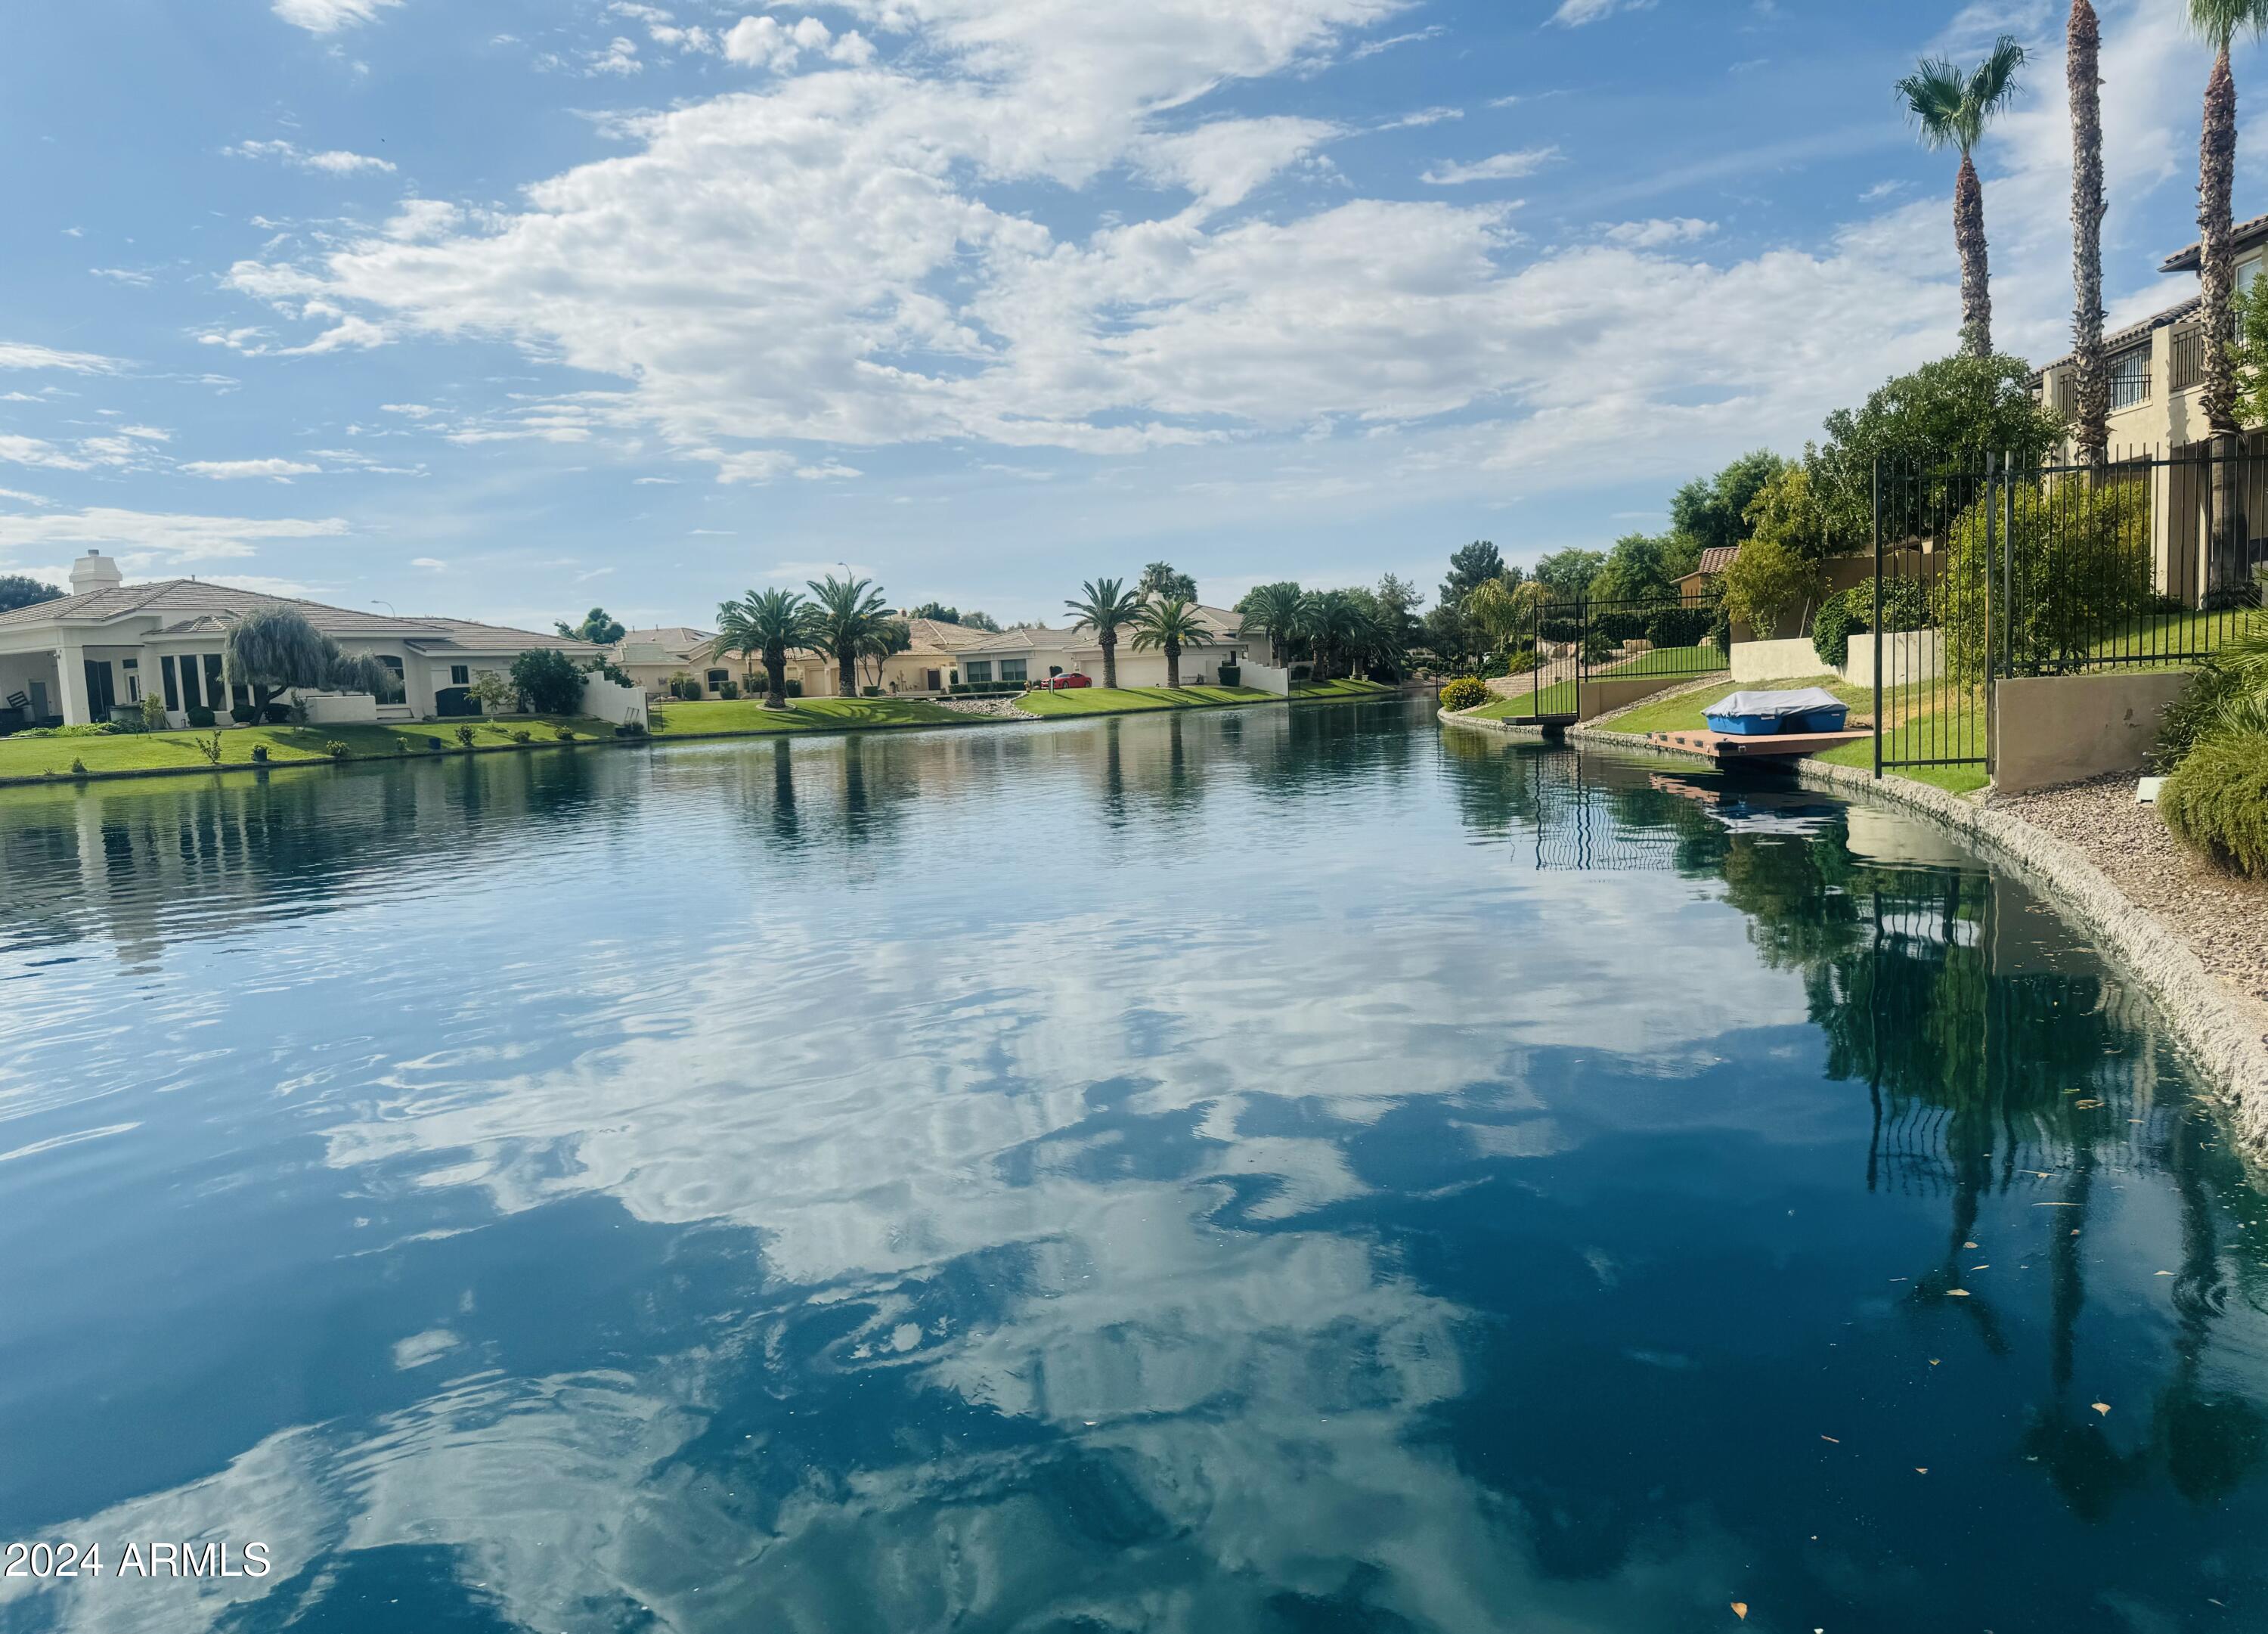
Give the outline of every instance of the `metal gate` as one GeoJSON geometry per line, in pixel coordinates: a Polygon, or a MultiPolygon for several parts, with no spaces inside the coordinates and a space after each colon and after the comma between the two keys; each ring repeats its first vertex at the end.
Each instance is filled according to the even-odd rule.
{"type": "Polygon", "coordinates": [[[1510,671],[1518,720],[1546,725],[1570,725],[1597,710],[1586,707],[1586,689],[1591,688],[1590,703],[1609,707],[1627,700],[1598,691],[1616,682],[1646,681],[1658,688],[1665,676],[1675,682],[1727,671],[1727,637],[1716,593],[1690,591],[1647,597],[1556,599],[1540,593],[1528,594],[1526,636],[1514,643],[1510,671]]]}

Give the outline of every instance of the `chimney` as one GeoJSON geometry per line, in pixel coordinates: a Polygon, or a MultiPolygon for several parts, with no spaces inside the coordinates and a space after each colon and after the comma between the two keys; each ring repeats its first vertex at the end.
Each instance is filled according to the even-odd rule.
{"type": "Polygon", "coordinates": [[[85,556],[74,561],[70,575],[72,594],[81,594],[118,587],[122,584],[122,573],[115,560],[102,556],[98,550],[90,549],[85,556]]]}

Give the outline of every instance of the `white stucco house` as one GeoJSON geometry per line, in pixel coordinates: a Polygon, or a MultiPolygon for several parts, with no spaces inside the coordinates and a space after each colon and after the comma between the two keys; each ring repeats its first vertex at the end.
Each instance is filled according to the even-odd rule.
{"type": "MultiPolygon", "coordinates": [[[[958,655],[961,684],[1037,683],[1064,673],[1084,673],[1099,685],[1104,677],[1101,647],[1091,630],[1020,626],[967,646],[958,655]]],[[[1233,669],[1248,663],[1250,644],[1241,637],[1241,615],[1227,609],[1200,606],[1196,611],[1211,634],[1206,642],[1184,647],[1180,659],[1181,680],[1187,686],[1216,684],[1224,664],[1233,669]]],[[[1122,687],[1163,687],[1167,682],[1167,661],[1161,651],[1134,649],[1131,629],[1121,630],[1116,649],[1117,681],[1122,687]]]]}
{"type": "Polygon", "coordinates": [[[0,614],[0,716],[14,725],[48,722],[77,725],[105,720],[152,696],[162,699],[173,725],[187,725],[189,708],[210,708],[221,715],[249,696],[229,696],[221,653],[230,622],[253,611],[280,607],[297,612],[350,653],[371,655],[392,669],[403,683],[404,703],[380,710],[379,718],[423,719],[467,713],[466,690],[482,672],[508,673],[519,654],[536,647],[556,648],[583,665],[599,659],[603,649],[581,641],[445,617],[412,617],[334,607],[195,579],[169,579],[128,585],[115,560],[92,550],[72,564],[70,596],[0,614]]]}

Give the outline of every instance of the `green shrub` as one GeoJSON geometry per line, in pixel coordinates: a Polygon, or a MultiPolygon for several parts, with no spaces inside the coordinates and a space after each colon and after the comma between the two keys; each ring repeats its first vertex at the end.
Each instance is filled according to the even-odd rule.
{"type": "Polygon", "coordinates": [[[455,730],[455,735],[460,745],[468,749],[475,746],[476,733],[475,730],[470,725],[460,725],[455,730]]]}
{"type": "Polygon", "coordinates": [[[185,712],[188,725],[193,729],[202,731],[212,729],[216,724],[216,715],[210,708],[200,705],[189,707],[185,712]]]}
{"type": "Polygon", "coordinates": [[[118,735],[122,730],[114,722],[101,722],[63,726],[31,729],[15,735],[29,739],[72,739],[118,735]]]}
{"type": "Polygon", "coordinates": [[[223,738],[217,729],[207,737],[201,737],[194,740],[194,744],[201,754],[211,764],[217,766],[220,763],[223,751],[223,738]]]}
{"type": "Polygon", "coordinates": [[[2169,777],[2159,795],[2158,808],[2169,830],[2191,846],[2248,875],[2268,878],[2268,730],[2241,731],[2223,729],[2204,735],[2169,777]]]}
{"type": "Polygon", "coordinates": [[[257,724],[261,711],[250,705],[233,707],[229,712],[231,719],[238,725],[249,725],[257,724]]]}
{"type": "Polygon", "coordinates": [[[633,720],[618,725],[615,729],[615,735],[619,738],[631,739],[645,737],[648,729],[643,723],[633,720]]]}
{"type": "Polygon", "coordinates": [[[572,729],[564,725],[560,725],[554,728],[554,736],[556,740],[562,742],[571,742],[575,740],[576,735],[572,729]]]}
{"type": "Polygon", "coordinates": [[[718,696],[725,701],[736,701],[741,696],[741,689],[737,682],[726,681],[718,687],[718,696]]]}
{"type": "Polygon", "coordinates": [[[1711,629],[1716,613],[1710,607],[1659,607],[1647,617],[1643,637],[1657,647],[1690,647],[1697,645],[1711,629]]]}
{"type": "Polygon", "coordinates": [[[865,686],[861,688],[863,697],[875,698],[881,696],[881,688],[878,686],[865,686]]]}
{"type": "Polygon", "coordinates": [[[2154,601],[2147,489],[2140,483],[2116,479],[2098,483],[2075,477],[2048,489],[2029,483],[1979,499],[1961,514],[1950,530],[1950,563],[1933,588],[1935,621],[1945,632],[1946,660],[1953,679],[1966,684],[1983,679],[1988,651],[1999,647],[2015,673],[2065,673],[2075,667],[2110,629],[2146,615],[2154,601]],[[1994,566],[1992,595],[1986,596],[1987,562],[1992,556],[2006,563],[2016,586],[2012,595],[1994,566]]]}
{"type": "MultiPolygon", "coordinates": [[[[1840,669],[1848,659],[1848,636],[1872,631],[1877,582],[1872,578],[1827,599],[1815,618],[1812,640],[1816,652],[1829,668],[1840,669]]],[[[1926,598],[1919,580],[1893,578],[1881,581],[1884,629],[1894,632],[1919,629],[1927,615],[1926,598]]]]}
{"type": "Polygon", "coordinates": [[[512,728],[507,734],[515,744],[527,744],[533,741],[533,732],[526,728],[512,728]]]}
{"type": "Polygon", "coordinates": [[[71,775],[76,777],[85,777],[89,775],[88,770],[82,759],[75,757],[70,767],[71,775]]]}
{"type": "Polygon", "coordinates": [[[536,648],[521,652],[512,666],[511,683],[531,713],[562,715],[576,713],[580,710],[585,673],[562,651],[552,648],[536,648]]]}
{"type": "Polygon", "coordinates": [[[154,695],[145,695],[139,703],[142,731],[151,732],[165,731],[168,725],[167,713],[161,699],[154,695]]]}
{"type": "Polygon", "coordinates": [[[351,750],[349,745],[342,740],[327,740],[323,747],[323,752],[332,760],[342,762],[351,757],[351,750]]]}
{"type": "Polygon", "coordinates": [[[1483,680],[1473,676],[1462,676],[1451,681],[1440,688],[1440,705],[1445,710],[1460,711],[1475,708],[1486,703],[1492,696],[1483,680]]]}

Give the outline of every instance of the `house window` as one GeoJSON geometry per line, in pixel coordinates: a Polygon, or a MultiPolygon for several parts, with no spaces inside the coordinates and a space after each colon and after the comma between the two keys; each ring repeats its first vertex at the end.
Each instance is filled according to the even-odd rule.
{"type": "Polygon", "coordinates": [[[2148,401],[2151,395],[2150,349],[2145,346],[2127,350],[2112,357],[2108,362],[2110,407],[2114,410],[2124,409],[2148,401]]]}
{"type": "Polygon", "coordinates": [[[217,653],[203,655],[202,660],[204,671],[204,692],[209,706],[216,710],[220,709],[226,696],[223,660],[217,653]]]}
{"type": "Polygon", "coordinates": [[[729,672],[722,669],[711,669],[706,673],[707,686],[712,690],[719,689],[730,681],[729,672]]]}
{"type": "Polygon", "coordinates": [[[387,667],[397,681],[402,681],[406,678],[403,660],[400,657],[379,655],[379,662],[387,667]]]}
{"type": "Polygon", "coordinates": [[[965,662],[963,666],[968,684],[974,685],[990,684],[993,678],[991,660],[969,660],[965,662]]]}
{"type": "Polygon", "coordinates": [[[138,671],[138,659],[129,659],[120,661],[122,670],[125,672],[128,704],[139,704],[142,696],[138,671]]]}
{"type": "Polygon", "coordinates": [[[1002,659],[999,664],[999,679],[1004,682],[1025,683],[1027,678],[1027,659],[1002,659]]]}
{"type": "Polygon", "coordinates": [[[165,703],[169,712],[178,712],[180,709],[176,659],[171,654],[162,658],[160,666],[165,703]]]}
{"type": "Polygon", "coordinates": [[[450,676],[450,684],[453,687],[462,687],[470,685],[469,666],[457,665],[451,666],[450,676]]]}

